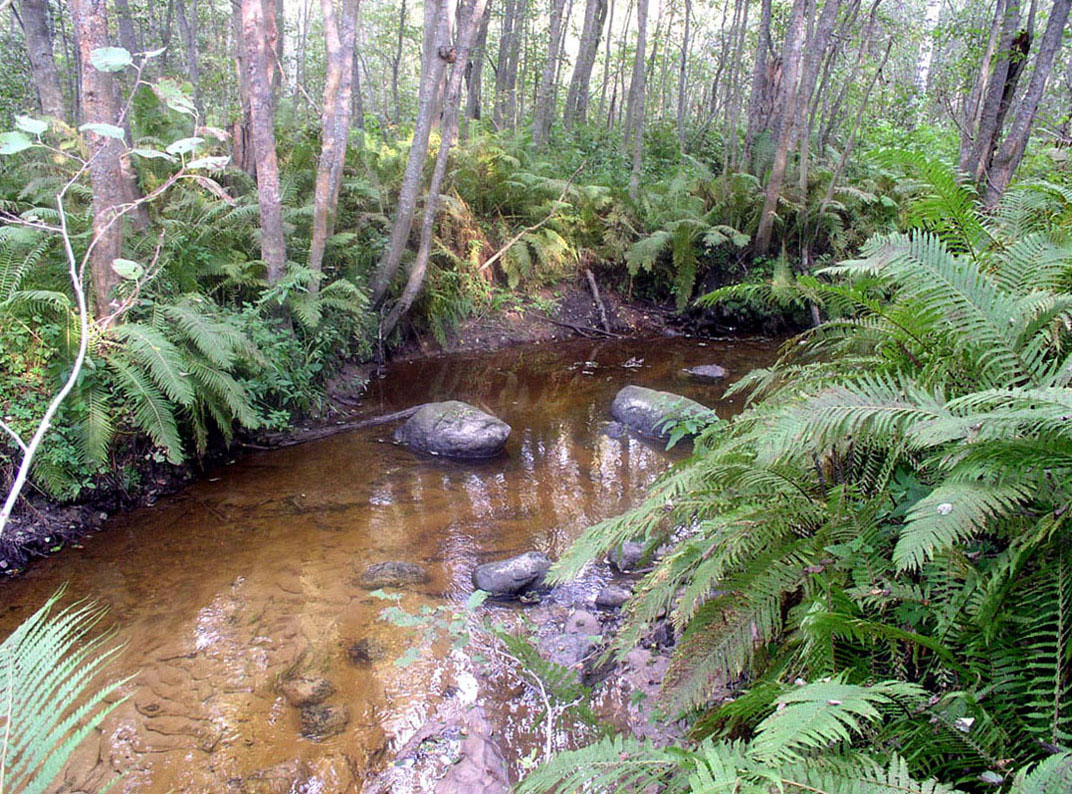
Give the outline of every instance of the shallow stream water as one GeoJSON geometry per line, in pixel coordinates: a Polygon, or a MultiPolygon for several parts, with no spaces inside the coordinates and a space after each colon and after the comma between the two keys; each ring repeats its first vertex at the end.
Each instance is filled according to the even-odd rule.
{"type": "Polygon", "coordinates": [[[510,705],[517,692],[506,678],[471,669],[465,655],[436,649],[404,668],[394,663],[420,636],[379,619],[384,604],[353,581],[368,564],[389,560],[415,561],[429,569],[430,581],[404,591],[401,605],[409,611],[464,601],[471,591],[470,574],[479,563],[538,548],[556,557],[586,526],[625,510],[685,451],[604,432],[613,395],[628,382],[674,391],[714,407],[724,418],[739,410],[740,402],[720,399],[727,383],[775,358],[773,341],[659,339],[559,342],[392,364],[370,387],[362,409],[369,417],[437,399],[464,399],[502,418],[514,428],[504,456],[490,461],[466,463],[420,457],[391,443],[392,425],[369,428],[282,450],[250,454],[159,504],[112,518],[106,531],[31,567],[23,577],[0,584],[0,636],[5,635],[65,582],[71,598],[89,597],[106,604],[125,649],[109,674],[135,677],[122,691],[129,697],[79,751],[65,774],[64,791],[94,791],[121,771],[116,792],[212,792],[277,790],[249,783],[264,769],[306,768],[303,792],[361,791],[362,781],[416,731],[442,700],[466,681],[485,699],[514,761],[534,739],[529,711],[510,705]],[[343,733],[319,743],[300,737],[298,714],[279,693],[279,681],[295,670],[326,676],[352,717],[343,733]],[[361,638],[387,645],[389,657],[369,665],[351,665],[344,649],[361,638]],[[731,373],[727,381],[708,385],[688,378],[682,367],[718,362],[731,373]]]}

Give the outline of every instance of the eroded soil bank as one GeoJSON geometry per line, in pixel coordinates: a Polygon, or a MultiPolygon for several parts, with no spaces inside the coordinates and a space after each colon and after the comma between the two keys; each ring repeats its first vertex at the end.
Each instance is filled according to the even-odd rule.
{"type": "MultiPolygon", "coordinates": [[[[360,578],[370,564],[395,560],[419,565],[425,576],[398,588],[384,588],[409,615],[461,608],[471,592],[470,575],[477,564],[535,549],[556,557],[585,527],[634,505],[654,479],[684,453],[616,431],[608,424],[610,403],[618,389],[631,382],[679,392],[731,416],[740,403],[720,399],[726,384],[695,381],[682,369],[715,362],[730,371],[726,383],[774,359],[775,341],[750,339],[723,341],[653,337],[554,341],[487,353],[462,353],[396,362],[370,384],[359,411],[371,417],[437,399],[463,399],[507,421],[513,428],[504,456],[475,464],[421,457],[390,442],[392,426],[375,426],[276,451],[255,451],[151,507],[116,515],[109,531],[88,536],[80,547],[41,561],[4,585],[0,632],[8,631],[65,581],[71,597],[91,597],[106,603],[127,649],[109,674],[135,676],[123,691],[129,697],[80,751],[66,774],[68,790],[92,791],[121,770],[117,791],[293,791],[359,791],[393,758],[413,773],[390,785],[397,791],[424,791],[455,756],[452,744],[414,741],[453,708],[471,715],[478,709],[501,750],[511,780],[546,742],[539,701],[506,660],[441,641],[424,647],[420,632],[382,620],[386,601],[360,578]],[[284,685],[299,676],[328,681],[331,690],[313,710],[299,708],[284,685]],[[442,755],[440,770],[414,757],[442,755]]],[[[554,591],[536,606],[484,605],[482,613],[507,623],[525,614],[558,647],[579,610],[597,617],[579,636],[614,630],[613,610],[597,611],[593,599],[612,574],[600,565],[582,583],[554,591]]],[[[636,689],[623,673],[591,703],[601,718],[628,723],[636,689]]],[[[583,738],[591,728],[562,723],[552,740],[560,748],[583,738]]],[[[635,680],[656,678],[657,653],[636,660],[635,680]]]]}

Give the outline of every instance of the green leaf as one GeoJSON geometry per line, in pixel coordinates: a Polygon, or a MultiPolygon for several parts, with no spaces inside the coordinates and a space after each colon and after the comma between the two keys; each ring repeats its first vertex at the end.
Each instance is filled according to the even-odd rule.
{"type": "Polygon", "coordinates": [[[48,122],[43,120],[38,120],[31,117],[21,115],[17,115],[15,118],[17,128],[32,135],[40,135],[47,131],[48,127],[48,122]]]}
{"type": "Polygon", "coordinates": [[[139,263],[132,260],[120,258],[115,258],[112,263],[112,268],[121,278],[131,280],[137,280],[145,273],[144,269],[139,263]]]}
{"type": "Polygon", "coordinates": [[[212,170],[219,170],[224,168],[230,160],[230,156],[208,156],[195,159],[186,165],[187,170],[206,168],[212,170]]]}
{"type": "Polygon", "coordinates": [[[171,162],[175,162],[176,158],[169,154],[158,150],[141,148],[136,148],[131,150],[131,153],[146,159],[163,159],[171,162]]]}
{"type": "Polygon", "coordinates": [[[197,114],[196,108],[191,98],[187,95],[179,81],[169,78],[163,78],[152,85],[152,90],[159,99],[172,110],[192,116],[197,114]]]}
{"type": "Polygon", "coordinates": [[[466,604],[466,608],[471,611],[478,609],[491,595],[489,592],[477,589],[468,598],[466,604]]]}
{"type": "Polygon", "coordinates": [[[0,134],[0,154],[5,155],[15,154],[33,146],[34,142],[22,133],[13,131],[0,134]]]}
{"type": "Polygon", "coordinates": [[[166,150],[169,154],[176,155],[188,154],[194,151],[200,144],[204,142],[204,139],[199,137],[188,137],[176,141],[167,146],[166,150]]]}
{"type": "Polygon", "coordinates": [[[121,140],[125,140],[125,131],[120,127],[115,125],[103,123],[86,123],[79,127],[79,132],[89,132],[113,139],[121,140]]]}
{"type": "Polygon", "coordinates": [[[104,47],[93,50],[90,55],[90,62],[93,67],[102,72],[117,72],[131,65],[133,61],[131,53],[122,47],[104,47]]]}

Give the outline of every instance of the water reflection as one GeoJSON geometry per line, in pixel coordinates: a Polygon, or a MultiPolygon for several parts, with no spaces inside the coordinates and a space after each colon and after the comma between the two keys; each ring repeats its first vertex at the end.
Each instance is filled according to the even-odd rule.
{"type": "MultiPolygon", "coordinates": [[[[403,669],[393,663],[417,637],[376,619],[384,604],[354,584],[354,576],[370,563],[395,559],[419,562],[429,569],[429,582],[406,591],[401,605],[412,611],[467,597],[471,570],[482,561],[538,547],[555,556],[586,526],[628,508],[654,478],[683,453],[627,436],[615,439],[604,432],[610,401],[619,387],[631,382],[677,391],[711,405],[727,417],[735,406],[717,400],[724,387],[685,380],[681,367],[719,362],[737,376],[772,359],[774,344],[755,342],[711,343],[661,339],[544,345],[392,365],[386,378],[372,383],[365,409],[372,416],[434,399],[464,399],[501,417],[515,428],[502,458],[470,465],[417,457],[389,443],[391,427],[377,427],[286,450],[255,454],[155,507],[115,518],[108,531],[4,584],[2,632],[10,629],[64,581],[70,593],[107,602],[128,646],[113,674],[138,674],[125,691],[129,696],[67,770],[66,790],[94,791],[121,769],[125,774],[115,791],[269,791],[266,781],[304,775],[310,791],[356,791],[364,774],[425,721],[447,688],[471,698],[499,687],[499,700],[509,702],[517,682],[478,680],[463,654],[448,649],[403,669]],[[319,744],[299,737],[299,715],[277,692],[278,681],[294,670],[329,677],[352,717],[344,733],[319,744]],[[387,647],[387,658],[362,666],[349,663],[343,648],[368,637],[387,647]],[[640,369],[622,365],[643,358],[640,369]]],[[[516,705],[517,719],[502,729],[520,744],[533,736],[524,705],[516,705]]]]}

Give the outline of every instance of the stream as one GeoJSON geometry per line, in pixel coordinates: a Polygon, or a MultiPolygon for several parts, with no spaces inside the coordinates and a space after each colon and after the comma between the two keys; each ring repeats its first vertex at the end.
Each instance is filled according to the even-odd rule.
{"type": "MultiPolygon", "coordinates": [[[[777,344],[769,340],[704,341],[682,337],[642,340],[568,341],[394,363],[369,387],[361,409],[369,417],[440,399],[465,400],[507,421],[514,428],[503,457],[474,463],[422,457],[390,442],[394,425],[376,426],[285,449],[248,454],[156,505],[116,516],[80,545],[37,563],[15,580],[0,583],[0,637],[5,635],[65,582],[69,599],[90,598],[105,604],[125,650],[107,671],[109,676],[134,676],[121,690],[127,698],[76,752],[59,791],[95,792],[121,772],[112,792],[356,792],[443,703],[461,691],[485,705],[515,776],[543,735],[516,679],[507,670],[474,665],[468,654],[435,644],[410,665],[396,664],[421,635],[380,619],[386,603],[354,582],[370,563],[398,560],[420,563],[430,573],[427,582],[403,588],[399,605],[411,613],[464,602],[471,592],[470,573],[479,564],[537,548],[556,558],[586,527],[636,504],[650,483],[687,452],[625,435],[617,439],[604,432],[613,395],[628,382],[673,391],[705,403],[725,418],[740,410],[742,399],[720,400],[727,383],[774,360],[777,344]],[[336,688],[330,702],[345,704],[350,717],[343,732],[319,742],[302,737],[298,713],[279,692],[281,681],[295,672],[316,671],[336,688]],[[724,383],[701,383],[682,373],[683,366],[718,363],[730,372],[724,383]],[[367,664],[354,664],[345,650],[360,640],[374,643],[388,652],[367,664]]],[[[483,610],[517,613],[525,607],[487,604],[483,610]]],[[[598,575],[578,587],[600,587],[598,575]]]]}

